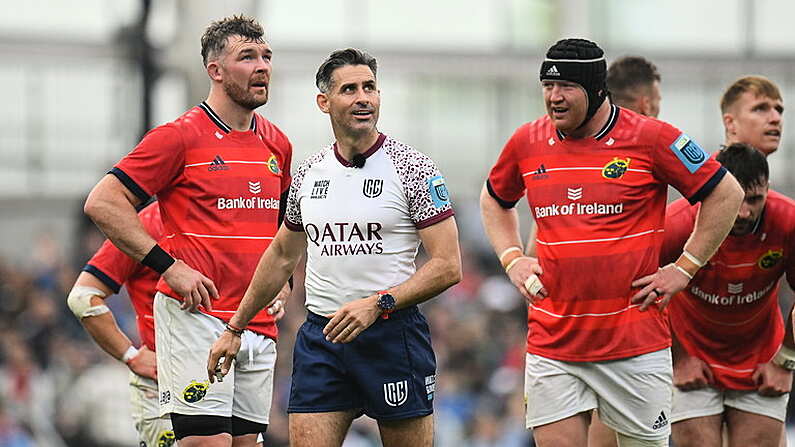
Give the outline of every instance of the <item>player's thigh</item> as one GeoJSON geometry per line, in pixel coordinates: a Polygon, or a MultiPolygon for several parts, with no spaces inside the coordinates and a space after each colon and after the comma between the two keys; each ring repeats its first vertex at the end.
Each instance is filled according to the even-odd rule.
{"type": "Polygon", "coordinates": [[[677,447],[722,447],[722,430],[723,414],[718,415],[702,416],[698,416],[681,420],[672,424],[672,439],[677,447]]]}
{"type": "Polygon", "coordinates": [[[243,333],[241,341],[241,348],[235,360],[234,391],[234,398],[232,412],[233,416],[253,423],[247,425],[243,433],[232,433],[236,435],[254,433],[266,430],[271,409],[276,357],[276,348],[274,340],[247,330],[243,333]]]}
{"type": "Polygon", "coordinates": [[[141,445],[160,447],[169,447],[175,444],[175,437],[169,416],[159,416],[158,392],[157,383],[150,379],[139,376],[130,372],[130,392],[133,418],[141,445]]]}
{"type": "Polygon", "coordinates": [[[546,424],[534,427],[532,433],[536,447],[579,447],[587,445],[587,440],[588,426],[590,425],[591,411],[588,410],[560,420],[546,424]]]}
{"type": "Polygon", "coordinates": [[[598,395],[598,409],[600,418],[608,427],[628,437],[643,440],[667,439],[670,435],[670,421],[672,393],[672,370],[670,349],[665,349],[619,360],[577,364],[575,372],[598,395]]]}
{"type": "Polygon", "coordinates": [[[363,392],[363,407],[365,414],[379,421],[390,421],[428,416],[433,413],[433,400],[435,393],[436,360],[431,344],[429,326],[416,307],[399,310],[390,315],[389,319],[379,319],[345,348],[347,368],[354,380],[357,388],[363,392]]]}
{"type": "Polygon", "coordinates": [[[399,420],[379,421],[378,423],[381,440],[384,447],[433,447],[434,422],[433,415],[427,415],[425,416],[399,420]]]}
{"type": "Polygon", "coordinates": [[[616,432],[601,421],[598,415],[598,411],[593,412],[588,434],[588,447],[617,447],[617,443],[616,432]]]}
{"type": "Polygon", "coordinates": [[[779,446],[783,429],[789,395],[785,394],[781,396],[771,397],[760,396],[756,391],[744,391],[728,390],[725,402],[726,407],[725,418],[729,434],[729,443],[730,447],[746,445],[779,446]]]}
{"type": "Polygon", "coordinates": [[[358,415],[358,411],[352,410],[343,411],[312,413],[289,413],[288,418],[290,447],[340,447],[354,418],[358,415]]]}
{"type": "Polygon", "coordinates": [[[710,387],[686,391],[673,387],[673,405],[671,414],[672,428],[672,436],[677,446],[687,447],[692,446],[720,447],[722,442],[722,432],[723,414],[725,410],[724,403],[724,391],[710,387]]]}
{"type": "Polygon", "coordinates": [[[588,424],[580,427],[578,422],[582,417],[570,418],[583,413],[589,414],[586,420],[590,421],[590,411],[597,407],[598,402],[595,393],[578,377],[569,371],[569,363],[559,361],[528,353],[526,357],[525,378],[526,416],[526,427],[534,429],[544,426],[543,432],[554,432],[557,426],[564,430],[578,429],[582,428],[582,433],[568,433],[584,440],[587,435],[588,424]],[[567,421],[559,425],[553,424],[559,421],[567,421]]]}
{"type": "MultiPolygon", "coordinates": [[[[174,414],[189,416],[206,416],[231,418],[235,377],[235,367],[222,381],[210,385],[206,370],[207,355],[212,344],[224,329],[223,321],[204,314],[187,312],[181,309],[179,302],[158,292],[155,299],[155,317],[157,348],[159,400],[161,415],[174,414]]],[[[194,426],[189,424],[184,431],[172,417],[172,422],[178,437],[190,436],[201,424],[194,426]]],[[[179,421],[190,421],[189,418],[180,418],[179,421]]],[[[202,435],[215,434],[206,432],[202,435]]],[[[231,427],[230,423],[223,427],[231,427]]]]}
{"type": "Polygon", "coordinates": [[[328,319],[309,312],[305,323],[299,328],[294,345],[293,357],[292,379],[287,413],[330,413],[361,409],[361,391],[354,385],[343,359],[348,344],[335,344],[326,340],[323,329],[328,319]]]}

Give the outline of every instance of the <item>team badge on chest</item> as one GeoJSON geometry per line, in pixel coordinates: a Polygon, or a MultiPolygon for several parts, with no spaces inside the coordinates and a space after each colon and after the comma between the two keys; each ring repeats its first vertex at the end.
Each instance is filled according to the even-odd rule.
{"type": "Polygon", "coordinates": [[[366,197],[370,198],[374,198],[380,196],[382,192],[383,188],[383,179],[364,179],[362,192],[366,197]]]}
{"type": "Polygon", "coordinates": [[[602,170],[602,177],[610,179],[617,179],[622,177],[627,170],[630,164],[630,158],[622,159],[617,158],[619,157],[614,157],[613,160],[606,164],[602,170]]]}
{"type": "Polygon", "coordinates": [[[759,258],[757,264],[760,268],[764,270],[768,270],[772,268],[777,264],[778,264],[783,257],[784,253],[782,248],[778,250],[769,250],[759,258]]]}

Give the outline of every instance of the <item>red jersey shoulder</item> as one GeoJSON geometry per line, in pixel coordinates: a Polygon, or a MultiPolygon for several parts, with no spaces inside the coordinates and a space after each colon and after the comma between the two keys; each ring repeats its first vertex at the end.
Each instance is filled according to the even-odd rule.
{"type": "Polygon", "coordinates": [[[216,124],[211,121],[203,110],[199,106],[195,106],[184,113],[171,123],[167,124],[171,126],[178,131],[183,139],[192,140],[200,137],[210,132],[214,131],[221,135],[220,131],[216,124]]]}
{"type": "Polygon", "coordinates": [[[666,123],[651,117],[639,114],[631,110],[620,107],[619,119],[610,134],[614,136],[618,139],[631,141],[640,146],[650,146],[654,144],[661,129],[666,123]]]}
{"type": "Polygon", "coordinates": [[[787,218],[789,219],[783,223],[788,223],[795,227],[795,201],[791,198],[772,189],[768,193],[766,205],[777,217],[787,218]]]}
{"type": "Polygon", "coordinates": [[[765,226],[769,227],[769,231],[783,232],[789,235],[795,239],[795,200],[778,192],[773,190],[769,190],[765,207],[765,226]]]}

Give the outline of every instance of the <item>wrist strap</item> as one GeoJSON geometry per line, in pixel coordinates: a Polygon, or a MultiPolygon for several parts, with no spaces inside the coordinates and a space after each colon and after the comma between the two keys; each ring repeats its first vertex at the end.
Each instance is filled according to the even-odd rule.
{"type": "Polygon", "coordinates": [[[238,328],[227,322],[225,326],[225,330],[229,332],[238,337],[241,337],[244,330],[240,328],[238,328]]]}
{"type": "Polygon", "coordinates": [[[137,356],[139,352],[139,350],[132,345],[131,345],[123,354],[121,359],[124,363],[129,364],[129,362],[137,356]]]}
{"type": "Polygon", "coordinates": [[[516,246],[511,246],[503,251],[499,256],[499,261],[501,265],[505,265],[505,261],[504,260],[506,256],[507,255],[515,251],[520,253],[521,254],[522,253],[522,249],[520,247],[516,246]]]}
{"type": "Polygon", "coordinates": [[[677,264],[674,264],[675,268],[686,276],[687,276],[689,280],[692,280],[694,276],[685,269],[677,264]]]}
{"type": "Polygon", "coordinates": [[[145,257],[141,261],[142,264],[152,269],[162,275],[175,261],[173,257],[160,247],[159,244],[155,244],[145,257]]]}
{"type": "Polygon", "coordinates": [[[696,265],[700,268],[705,266],[706,262],[702,261],[690,253],[686,250],[684,250],[682,254],[683,256],[691,262],[696,265]]]}
{"type": "Polygon", "coordinates": [[[790,370],[795,370],[795,350],[792,349],[786,346],[782,345],[772,360],[773,363],[778,365],[785,369],[790,370]]]}
{"type": "Polygon", "coordinates": [[[525,256],[518,256],[509,263],[505,268],[506,273],[508,273],[513,266],[519,261],[523,259],[530,259],[529,257],[525,256]]]}

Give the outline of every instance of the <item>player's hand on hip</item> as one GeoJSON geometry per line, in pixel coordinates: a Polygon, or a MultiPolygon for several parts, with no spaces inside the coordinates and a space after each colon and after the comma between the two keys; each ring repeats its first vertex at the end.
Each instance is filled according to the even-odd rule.
{"type": "Polygon", "coordinates": [[[535,304],[542,300],[548,296],[548,292],[541,282],[541,277],[543,271],[536,257],[523,256],[525,257],[518,258],[514,265],[509,265],[510,269],[506,272],[511,282],[523,296],[528,304],[535,304]]]}
{"type": "Polygon", "coordinates": [[[212,299],[218,299],[218,293],[213,281],[180,260],[176,260],[162,275],[164,281],[184,300],[181,309],[193,312],[201,305],[208,311],[212,311],[212,299]]]}
{"type": "Polygon", "coordinates": [[[232,362],[239,351],[241,344],[241,338],[233,333],[225,330],[213,344],[210,350],[207,365],[207,372],[210,383],[214,383],[217,379],[220,383],[223,378],[230,370],[232,366],[232,362]]]}
{"type": "Polygon", "coordinates": [[[330,320],[323,330],[327,340],[333,343],[347,343],[352,341],[360,334],[375,322],[381,314],[381,310],[378,308],[377,304],[378,295],[373,296],[353,301],[346,304],[333,314],[327,316],[330,320]]]}
{"type": "Polygon", "coordinates": [[[767,362],[758,366],[752,377],[757,385],[757,390],[760,395],[770,397],[779,396],[790,392],[793,378],[792,371],[787,370],[771,362],[767,362]]]}
{"type": "Polygon", "coordinates": [[[673,296],[685,288],[688,284],[690,279],[677,269],[673,263],[660,268],[654,273],[635,280],[631,285],[635,288],[639,287],[642,289],[631,298],[632,303],[641,303],[639,311],[645,311],[653,304],[658,305],[661,311],[665,309],[673,296]]]}
{"type": "Polygon", "coordinates": [[[291,293],[291,289],[288,282],[284,286],[267,309],[267,313],[273,317],[275,321],[279,321],[285,314],[286,310],[287,301],[291,293]]]}
{"type": "Polygon", "coordinates": [[[155,380],[157,380],[157,373],[156,354],[145,346],[143,346],[138,350],[138,354],[127,362],[129,369],[137,375],[155,380]]]}
{"type": "Polygon", "coordinates": [[[699,358],[684,354],[674,362],[673,369],[673,385],[685,392],[700,389],[712,384],[714,382],[714,378],[708,364],[699,358]]]}

